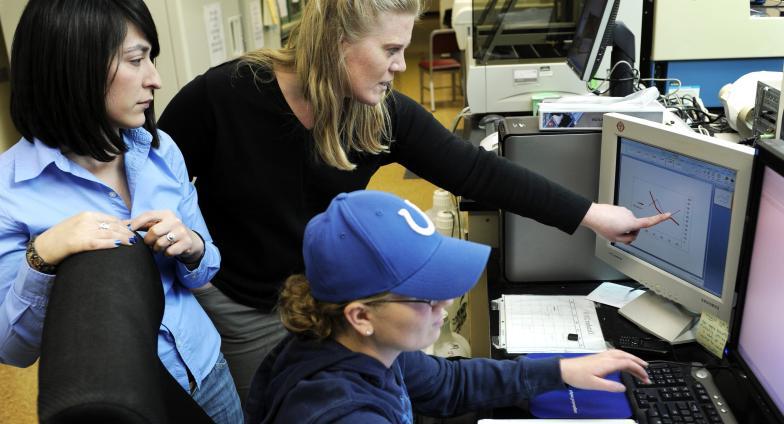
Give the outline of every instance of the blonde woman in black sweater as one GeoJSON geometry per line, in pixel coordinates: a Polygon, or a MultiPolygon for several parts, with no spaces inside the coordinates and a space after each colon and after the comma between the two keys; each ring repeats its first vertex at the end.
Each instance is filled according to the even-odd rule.
{"type": "Polygon", "coordinates": [[[187,84],[164,110],[159,126],[171,134],[181,148],[192,176],[196,176],[200,204],[213,237],[224,253],[222,268],[209,287],[196,295],[223,335],[223,348],[243,399],[251,378],[264,355],[286,334],[275,315],[270,313],[285,277],[303,270],[301,247],[304,228],[309,219],[323,210],[337,193],[363,189],[380,166],[396,162],[438,186],[571,233],[582,224],[603,237],[620,242],[632,242],[639,230],[666,219],[666,215],[638,219],[626,208],[594,203],[521,167],[455,137],[416,102],[392,89],[393,76],[405,70],[404,52],[409,45],[414,24],[421,11],[420,0],[310,0],[304,7],[301,21],[291,35],[287,46],[279,50],[260,50],[214,68],[187,84]]]}

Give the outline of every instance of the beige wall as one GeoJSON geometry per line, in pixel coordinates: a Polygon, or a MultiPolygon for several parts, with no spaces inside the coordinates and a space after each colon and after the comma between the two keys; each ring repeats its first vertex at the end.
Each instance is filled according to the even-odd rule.
{"type": "Polygon", "coordinates": [[[9,62],[8,59],[8,53],[4,44],[0,43],[0,75],[6,76],[0,80],[0,152],[4,151],[18,140],[19,136],[11,121],[9,112],[10,94],[10,85],[7,79],[9,62]]]}

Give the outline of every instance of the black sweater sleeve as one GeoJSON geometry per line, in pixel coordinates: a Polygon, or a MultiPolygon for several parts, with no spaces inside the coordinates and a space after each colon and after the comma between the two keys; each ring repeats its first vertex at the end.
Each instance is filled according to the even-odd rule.
{"type": "Polygon", "coordinates": [[[396,92],[391,101],[393,139],[391,151],[395,160],[418,175],[439,186],[452,192],[558,228],[567,233],[575,232],[591,204],[591,201],[543,177],[491,152],[486,151],[454,136],[420,105],[405,95],[396,92]]]}

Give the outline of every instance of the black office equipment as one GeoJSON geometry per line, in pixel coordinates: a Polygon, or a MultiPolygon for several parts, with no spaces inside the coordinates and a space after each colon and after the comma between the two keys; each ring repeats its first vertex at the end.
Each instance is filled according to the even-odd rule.
{"type": "Polygon", "coordinates": [[[616,21],[620,0],[590,0],[585,2],[575,33],[573,40],[567,55],[567,63],[582,81],[589,81],[596,75],[607,46],[612,46],[612,71],[609,76],[611,96],[622,97],[631,94],[634,90],[635,34],[622,22],[616,21]]]}
{"type": "Polygon", "coordinates": [[[754,136],[763,135],[775,135],[777,124],[778,112],[780,96],[780,91],[778,87],[774,87],[762,81],[758,81],[755,100],[754,113],[752,125],[752,132],[754,136]]]}
{"type": "Polygon", "coordinates": [[[727,348],[729,363],[736,368],[738,379],[751,385],[751,390],[747,390],[755,402],[749,407],[758,415],[746,422],[769,422],[784,423],[784,368],[780,359],[784,348],[784,339],[781,335],[781,324],[784,320],[784,291],[781,286],[781,280],[784,273],[784,262],[781,255],[784,250],[784,160],[784,141],[777,139],[759,141],[759,153],[755,160],[749,209],[738,280],[739,291],[737,308],[727,348]]]}
{"type": "Polygon", "coordinates": [[[737,424],[736,420],[716,386],[710,373],[700,365],[683,364],[668,362],[651,362],[648,371],[651,383],[646,384],[628,374],[623,374],[622,379],[627,388],[627,396],[631,404],[635,419],[642,424],[690,423],[699,424],[737,424]]]}
{"type": "Polygon", "coordinates": [[[615,340],[614,347],[639,356],[644,359],[647,359],[652,356],[661,356],[671,354],[671,346],[668,342],[650,337],[642,337],[625,335],[619,337],[615,340]]]}
{"type": "Polygon", "coordinates": [[[592,0],[585,3],[580,16],[572,43],[567,54],[567,63],[582,81],[588,81],[594,77],[599,67],[605,52],[606,47],[613,42],[613,33],[620,0],[592,0]]]}

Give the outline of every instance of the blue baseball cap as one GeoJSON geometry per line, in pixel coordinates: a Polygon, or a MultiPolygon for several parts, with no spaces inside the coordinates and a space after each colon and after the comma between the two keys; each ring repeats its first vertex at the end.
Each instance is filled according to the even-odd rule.
{"type": "Polygon", "coordinates": [[[444,236],[435,231],[435,226],[423,212],[410,202],[384,192],[364,190],[340,194],[333,199],[326,211],[314,217],[305,228],[303,248],[306,275],[314,298],[321,301],[336,303],[347,302],[386,292],[419,299],[444,300],[457,297],[467,292],[477,281],[485,267],[490,251],[488,246],[444,236]]]}

